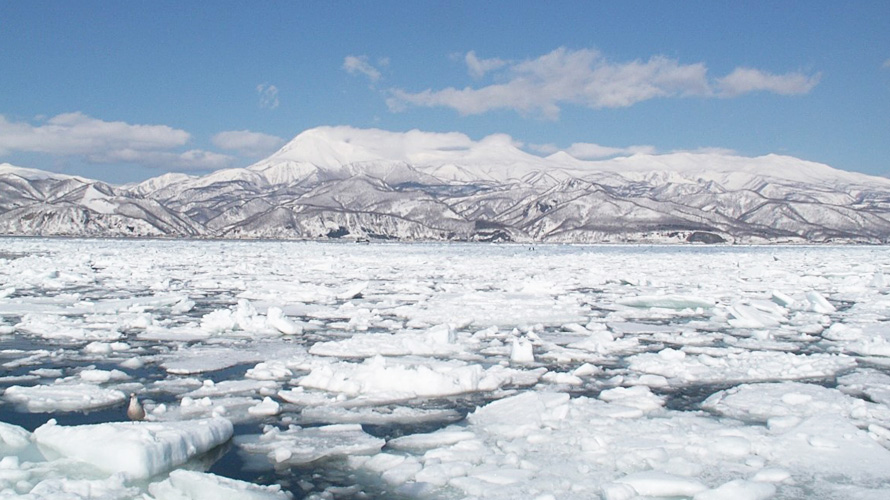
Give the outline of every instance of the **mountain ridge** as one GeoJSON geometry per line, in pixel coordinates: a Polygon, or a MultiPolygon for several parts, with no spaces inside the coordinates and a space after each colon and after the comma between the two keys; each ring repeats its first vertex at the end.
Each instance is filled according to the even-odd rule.
{"type": "Polygon", "coordinates": [[[593,161],[578,159],[563,151],[544,158],[522,151],[510,137],[499,133],[476,141],[461,133],[403,132],[342,127],[319,127],[302,132],[270,156],[247,167],[221,170],[201,176],[169,173],[135,184],[116,186],[89,179],[1,164],[0,174],[0,234],[310,239],[325,238],[470,241],[611,242],[851,242],[886,243],[890,238],[890,179],[838,170],[826,165],[774,153],[753,158],[714,152],[676,152],[659,155],[641,154],[593,161]]]}

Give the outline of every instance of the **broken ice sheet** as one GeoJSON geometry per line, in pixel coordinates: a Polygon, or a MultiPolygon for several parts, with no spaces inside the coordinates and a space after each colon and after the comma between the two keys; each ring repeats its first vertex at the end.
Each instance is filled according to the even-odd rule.
{"type": "MultiPolygon", "coordinates": [[[[883,498],[890,483],[884,453],[890,444],[886,379],[890,370],[886,273],[890,255],[881,247],[750,247],[540,246],[533,252],[520,245],[338,245],[308,242],[130,241],[7,239],[8,252],[39,256],[0,261],[0,361],[7,372],[0,385],[39,392],[42,386],[69,391],[139,391],[153,420],[159,423],[224,416],[241,436],[254,435],[258,453],[239,452],[280,468],[264,473],[230,469],[226,459],[213,474],[276,482],[300,495],[515,498],[611,498],[684,493],[706,498],[883,498]],[[363,472],[336,484],[314,479],[346,465],[363,472]],[[316,430],[333,423],[353,426],[316,430]],[[368,490],[368,476],[381,490],[368,490]]],[[[86,482],[56,461],[38,461],[15,443],[31,443],[28,432],[2,429],[0,476],[21,478],[0,488],[20,487],[20,494],[52,496],[89,488],[125,499],[150,494],[148,488],[105,477],[86,482]],[[52,481],[34,471],[52,471],[52,481]]],[[[201,485],[242,488],[210,476],[177,475],[176,494],[201,485]]],[[[53,413],[69,406],[65,394],[44,394],[42,406],[53,413]]],[[[21,418],[20,409],[8,403],[0,411],[21,418]]],[[[106,418],[113,406],[83,418],[106,418]]]]}
{"type": "Polygon", "coordinates": [[[336,424],[326,426],[306,428],[292,426],[285,430],[272,426],[267,426],[262,435],[241,437],[236,441],[239,447],[247,453],[265,455],[275,466],[296,466],[308,464],[322,459],[355,455],[367,455],[377,453],[385,444],[385,440],[366,434],[358,424],[336,424]]]}

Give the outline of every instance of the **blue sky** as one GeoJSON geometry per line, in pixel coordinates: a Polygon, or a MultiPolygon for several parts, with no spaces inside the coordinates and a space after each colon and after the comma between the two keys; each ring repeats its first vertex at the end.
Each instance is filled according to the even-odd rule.
{"type": "Polygon", "coordinates": [[[639,152],[716,149],[748,156],[779,153],[879,176],[890,172],[890,1],[776,1],[430,2],[41,1],[0,1],[0,162],[97,178],[119,184],[175,171],[199,174],[218,168],[248,166],[306,129],[322,125],[347,125],[401,131],[463,132],[475,140],[494,133],[507,133],[528,151],[544,155],[561,149],[589,159],[639,152]]]}

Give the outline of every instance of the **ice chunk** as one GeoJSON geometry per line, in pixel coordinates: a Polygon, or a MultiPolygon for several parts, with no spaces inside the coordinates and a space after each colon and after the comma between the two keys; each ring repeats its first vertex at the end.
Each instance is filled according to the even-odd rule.
{"type": "Polygon", "coordinates": [[[274,464],[298,465],[307,464],[326,457],[375,454],[384,446],[385,441],[365,433],[360,425],[341,424],[310,428],[291,426],[286,431],[269,425],[259,439],[238,443],[248,453],[267,455],[274,464]]]}
{"type": "Polygon", "coordinates": [[[302,333],[303,329],[301,325],[299,325],[286,317],[281,309],[276,307],[270,307],[267,311],[266,322],[269,327],[273,328],[286,335],[297,335],[302,333]]]}
{"type": "Polygon", "coordinates": [[[797,308],[797,303],[793,298],[786,294],[776,290],[771,291],[771,300],[780,306],[785,308],[792,309],[797,308]]]}
{"type": "Polygon", "coordinates": [[[204,315],[201,320],[201,329],[209,333],[220,333],[233,330],[237,325],[235,318],[230,310],[216,310],[204,315]]]}
{"type": "Polygon", "coordinates": [[[462,419],[461,414],[454,410],[446,409],[430,409],[401,407],[391,408],[387,407],[347,408],[338,407],[331,404],[316,406],[304,408],[300,414],[301,423],[326,423],[330,424],[339,423],[354,423],[378,425],[407,424],[414,424],[430,422],[452,422],[462,419]]]}
{"type": "Polygon", "coordinates": [[[253,345],[250,349],[246,349],[241,346],[185,346],[168,354],[161,356],[161,365],[167,372],[180,375],[201,373],[214,371],[245,363],[254,363],[266,360],[279,350],[281,346],[271,345],[253,345]]]}
{"type": "Polygon", "coordinates": [[[24,386],[12,386],[6,389],[3,396],[7,401],[16,404],[33,413],[42,413],[60,411],[80,411],[98,409],[122,403],[126,400],[126,394],[118,390],[105,388],[90,383],[59,383],[50,385],[24,386]]]}
{"type": "Polygon", "coordinates": [[[196,398],[215,397],[247,394],[252,395],[258,393],[274,393],[278,388],[278,384],[273,381],[265,380],[235,379],[233,380],[225,380],[215,384],[212,380],[205,380],[202,387],[193,390],[184,394],[183,397],[196,398]]]}
{"type": "Polygon", "coordinates": [[[184,470],[175,470],[170,473],[168,478],[163,481],[150,484],[149,491],[155,500],[287,500],[292,497],[281,489],[280,485],[265,486],[253,484],[208,473],[184,470]]]}
{"type": "MultiPolygon", "coordinates": [[[[117,474],[104,479],[85,479],[69,477],[50,477],[39,482],[23,497],[13,496],[12,498],[25,498],[29,500],[56,500],[60,499],[69,500],[93,499],[98,500],[117,500],[141,498],[141,492],[139,487],[127,486],[125,477],[117,474]]],[[[0,492],[0,498],[10,498],[5,496],[0,492]]]]}
{"type": "Polygon", "coordinates": [[[112,381],[130,380],[130,376],[119,370],[109,370],[87,369],[79,371],[78,376],[86,382],[98,384],[106,383],[112,381]]]}
{"type": "Polygon", "coordinates": [[[203,420],[163,422],[121,422],[76,426],[59,426],[52,420],[35,430],[32,436],[35,442],[46,456],[62,456],[88,463],[107,473],[122,473],[133,479],[144,479],[171,470],[229,440],[233,433],[233,426],[229,420],[221,418],[203,420]]]}
{"type": "Polygon", "coordinates": [[[448,356],[461,352],[464,348],[457,343],[457,335],[452,326],[441,324],[433,327],[421,334],[416,333],[404,332],[394,334],[384,333],[378,333],[358,335],[342,340],[315,343],[309,350],[310,354],[325,356],[348,358],[370,358],[378,355],[389,356],[404,356],[408,355],[425,356],[448,356]]]}
{"type": "Polygon", "coordinates": [[[535,361],[532,343],[525,339],[520,338],[518,339],[513,338],[512,341],[512,345],[510,357],[511,362],[522,364],[532,363],[535,361]]]}
{"type": "Polygon", "coordinates": [[[102,342],[94,341],[86,345],[83,350],[87,353],[94,354],[109,354],[115,352],[126,351],[130,349],[130,345],[124,342],[102,342]]]}
{"type": "Polygon", "coordinates": [[[600,393],[599,398],[605,401],[639,409],[648,412],[661,408],[664,403],[664,398],[654,395],[647,386],[642,385],[626,388],[621,387],[605,390],[600,393]]]}
{"type": "Polygon", "coordinates": [[[890,375],[874,370],[863,370],[851,373],[838,378],[838,389],[847,394],[858,396],[864,395],[875,402],[890,406],[890,375]]]}
{"type": "Polygon", "coordinates": [[[641,296],[622,298],[615,300],[618,304],[630,307],[647,308],[659,308],[683,310],[684,309],[711,308],[715,306],[715,301],[711,299],[685,295],[641,295],[641,296]]]}
{"type": "Polygon", "coordinates": [[[830,314],[836,312],[835,306],[828,302],[826,298],[816,291],[811,291],[806,292],[806,297],[810,304],[810,310],[823,314],[830,314]]]}
{"type": "Polygon", "coordinates": [[[847,395],[836,389],[826,388],[818,385],[795,382],[746,384],[713,394],[701,405],[705,408],[735,418],[765,422],[776,417],[796,417],[800,419],[810,417],[831,415],[850,419],[864,427],[869,423],[879,423],[890,419],[890,408],[847,395]]]}
{"type": "Polygon", "coordinates": [[[542,380],[554,384],[558,384],[578,386],[583,384],[583,380],[579,377],[571,373],[555,372],[547,372],[542,376],[542,380]]]}
{"type": "Polygon", "coordinates": [[[280,360],[271,360],[273,361],[259,363],[252,368],[247,370],[245,377],[258,380],[288,380],[293,376],[293,372],[288,366],[287,362],[280,360]]]}
{"type": "Polygon", "coordinates": [[[400,364],[396,361],[377,356],[360,364],[350,363],[326,364],[313,368],[310,374],[301,379],[299,384],[304,387],[343,393],[351,396],[366,395],[385,400],[397,400],[409,398],[452,395],[485,390],[493,390],[507,383],[535,382],[542,373],[533,372],[530,382],[517,377],[523,373],[495,365],[487,369],[477,364],[468,364],[456,361],[448,362],[416,361],[417,364],[400,364]]]}
{"type": "Polygon", "coordinates": [[[443,447],[450,446],[463,441],[476,438],[475,433],[464,431],[443,431],[441,432],[422,434],[414,434],[401,437],[390,440],[386,445],[390,448],[398,450],[424,450],[443,447]]]}
{"type": "Polygon", "coordinates": [[[525,435],[534,430],[539,428],[550,420],[562,418],[568,409],[567,404],[570,398],[568,393],[560,393],[528,392],[496,401],[478,409],[467,417],[468,421],[475,425],[483,425],[487,431],[510,436],[525,435]]]}
{"type": "Polygon", "coordinates": [[[269,397],[264,397],[263,401],[254,406],[248,408],[248,414],[256,416],[266,416],[277,415],[281,411],[279,403],[273,400],[269,397]]]}
{"type": "Polygon", "coordinates": [[[727,322],[732,326],[738,328],[759,328],[776,327],[787,320],[784,309],[771,302],[752,302],[746,303],[737,303],[727,308],[728,313],[732,316],[727,322]]]}
{"type": "Polygon", "coordinates": [[[239,330],[254,333],[270,333],[270,327],[267,327],[267,321],[262,316],[258,314],[255,307],[246,299],[240,299],[234,308],[216,310],[204,315],[201,321],[201,329],[209,333],[217,334],[239,330]]]}
{"type": "Polygon", "coordinates": [[[680,382],[694,382],[698,383],[711,382],[781,380],[790,380],[830,376],[856,365],[855,359],[849,356],[819,353],[809,355],[770,351],[753,351],[730,349],[713,349],[705,353],[678,357],[669,351],[680,352],[675,350],[664,350],[660,353],[646,353],[635,355],[629,358],[629,367],[632,371],[664,376],[673,384],[680,382]]]}
{"type": "Polygon", "coordinates": [[[708,489],[702,483],[693,479],[669,474],[657,471],[645,471],[627,475],[616,480],[617,483],[631,486],[638,495],[658,497],[690,497],[708,489]]]}
{"type": "Polygon", "coordinates": [[[457,342],[457,334],[452,326],[447,324],[441,324],[433,327],[428,330],[425,335],[425,339],[428,343],[439,344],[453,344],[457,342]]]}
{"type": "Polygon", "coordinates": [[[30,444],[30,439],[31,433],[21,427],[6,423],[0,421],[0,455],[5,455],[11,452],[25,448],[30,444]]]}
{"type": "Polygon", "coordinates": [[[336,295],[336,298],[340,300],[349,300],[354,298],[358,298],[362,294],[369,284],[368,282],[359,282],[350,286],[346,289],[336,295]]]}
{"type": "Polygon", "coordinates": [[[723,484],[717,488],[699,493],[694,496],[694,500],[723,500],[727,499],[740,500],[765,500],[772,497],[775,493],[776,487],[772,484],[764,482],[755,482],[736,479],[723,484]]]}

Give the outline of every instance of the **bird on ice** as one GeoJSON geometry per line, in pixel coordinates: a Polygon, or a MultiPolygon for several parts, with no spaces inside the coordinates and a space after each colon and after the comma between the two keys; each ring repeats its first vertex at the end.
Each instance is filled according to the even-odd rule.
{"type": "Polygon", "coordinates": [[[127,410],[127,415],[130,420],[137,421],[142,421],[145,417],[145,411],[142,405],[139,401],[135,393],[131,393],[130,398],[129,404],[127,410]]]}

